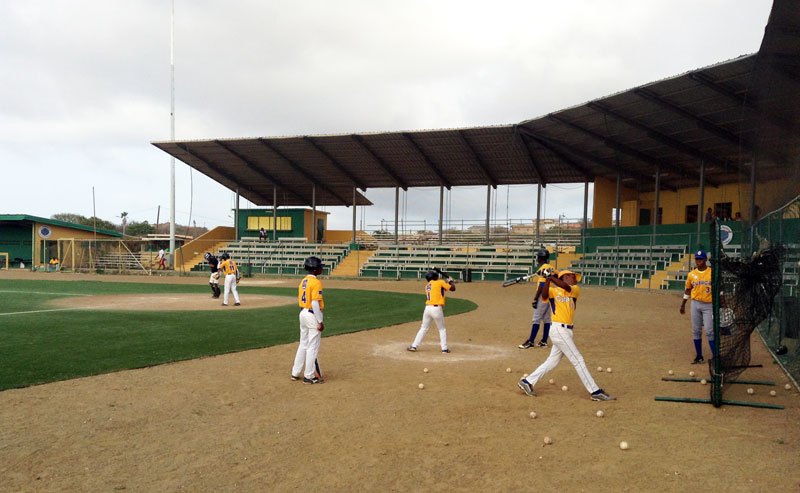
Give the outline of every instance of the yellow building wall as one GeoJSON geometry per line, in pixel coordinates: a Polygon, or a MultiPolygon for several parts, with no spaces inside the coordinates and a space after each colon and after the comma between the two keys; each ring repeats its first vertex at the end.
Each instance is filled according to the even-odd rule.
{"type": "MultiPolygon", "coordinates": [[[[606,179],[598,176],[594,181],[592,227],[596,228],[613,227],[613,210],[616,205],[616,181],[606,179]]],[[[626,224],[630,217],[634,217],[638,219],[638,210],[634,211],[635,216],[631,216],[632,212],[630,210],[626,211],[632,207],[631,202],[636,205],[637,195],[636,190],[626,187],[622,187],[620,200],[620,204],[622,209],[620,223],[624,226],[633,224],[626,224]]]]}
{"type": "MultiPolygon", "coordinates": [[[[312,210],[304,210],[304,232],[303,236],[307,239],[308,242],[311,242],[313,238],[312,221],[312,210]]],[[[323,230],[327,233],[327,222],[329,213],[316,210],[316,219],[318,220],[323,219],[323,230]]],[[[326,239],[324,233],[322,240],[327,242],[327,237],[326,239]]],[[[321,240],[317,237],[317,241],[321,240]]]]}
{"type": "Polygon", "coordinates": [[[34,244],[33,261],[34,266],[44,267],[50,258],[46,258],[42,263],[42,251],[46,244],[48,248],[50,244],[56,245],[57,240],[62,239],[78,238],[85,239],[114,239],[114,236],[103,234],[98,232],[96,236],[94,232],[42,223],[35,222],[33,225],[34,244]],[[40,226],[47,226],[51,232],[51,236],[46,240],[40,237],[38,233],[40,226]]]}

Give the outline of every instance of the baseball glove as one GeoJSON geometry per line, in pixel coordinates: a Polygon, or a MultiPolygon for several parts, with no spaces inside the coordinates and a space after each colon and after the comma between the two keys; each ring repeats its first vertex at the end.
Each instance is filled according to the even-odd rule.
{"type": "Polygon", "coordinates": [[[219,272],[215,272],[213,275],[214,279],[218,280],[220,278],[220,274],[219,272]]]}

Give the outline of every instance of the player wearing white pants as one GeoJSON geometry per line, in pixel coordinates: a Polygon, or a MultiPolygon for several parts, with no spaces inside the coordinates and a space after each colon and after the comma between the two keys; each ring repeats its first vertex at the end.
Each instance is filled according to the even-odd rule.
{"type": "Polygon", "coordinates": [[[442,351],[448,351],[446,329],[444,319],[443,307],[440,305],[426,305],[424,312],[421,326],[413,342],[412,347],[418,347],[427,333],[432,322],[434,322],[438,328],[440,340],[440,344],[442,351]]]}
{"type": "Polygon", "coordinates": [[[240,305],[240,301],[237,288],[237,276],[234,274],[227,274],[225,277],[223,305],[228,305],[229,294],[232,292],[235,300],[235,305],[240,305]]]}
{"type": "Polygon", "coordinates": [[[222,306],[227,306],[230,292],[232,291],[235,299],[235,306],[240,306],[240,301],[237,288],[237,284],[239,279],[239,272],[236,263],[232,260],[227,252],[223,252],[220,257],[221,257],[222,261],[219,266],[219,272],[225,276],[224,281],[224,294],[222,306]]]}
{"type": "Polygon", "coordinates": [[[428,270],[425,276],[428,282],[425,287],[426,299],[426,306],[423,315],[422,324],[411,346],[407,347],[408,351],[415,352],[430,327],[431,322],[435,322],[439,331],[441,350],[444,353],[450,353],[447,343],[447,338],[444,320],[443,308],[445,303],[445,292],[456,290],[454,281],[448,277],[447,281],[439,279],[439,273],[435,270],[428,270]]]}
{"type": "Polygon", "coordinates": [[[292,375],[299,376],[301,373],[305,379],[312,380],[315,378],[315,363],[318,356],[320,345],[322,332],[318,328],[322,321],[322,312],[317,306],[316,310],[302,309],[299,315],[300,337],[299,346],[297,350],[292,371],[292,375]],[[315,316],[316,312],[320,314],[319,321],[315,316]]]}
{"type": "Polygon", "coordinates": [[[535,396],[534,387],[542,377],[555,368],[563,356],[567,357],[574,367],[581,381],[594,401],[609,401],[617,399],[605,393],[596,383],[589,372],[584,360],[574,343],[572,323],[580,288],[577,284],[579,276],[567,269],[558,274],[547,277],[543,291],[543,299],[551,305],[553,322],[551,326],[550,337],[552,348],[549,357],[527,377],[519,381],[518,386],[528,395],[535,396]]]}

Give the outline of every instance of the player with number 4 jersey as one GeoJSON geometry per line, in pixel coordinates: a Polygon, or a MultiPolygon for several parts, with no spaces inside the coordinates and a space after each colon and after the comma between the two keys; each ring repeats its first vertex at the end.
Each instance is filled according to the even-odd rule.
{"type": "Polygon", "coordinates": [[[430,327],[431,322],[435,322],[439,331],[441,350],[444,353],[450,353],[447,343],[447,338],[444,320],[443,308],[445,303],[445,293],[448,291],[456,291],[455,285],[452,279],[448,281],[440,280],[438,272],[434,270],[429,270],[425,277],[428,282],[425,288],[426,296],[426,304],[421,327],[418,332],[412,345],[406,348],[408,351],[415,352],[430,327]]]}
{"type": "Polygon", "coordinates": [[[304,384],[313,384],[324,383],[323,379],[315,374],[317,360],[321,339],[321,334],[324,329],[323,319],[324,303],[322,282],[317,278],[322,273],[324,265],[318,257],[312,256],[305,260],[304,267],[308,274],[301,282],[298,287],[298,302],[300,309],[299,317],[300,339],[291,374],[291,379],[296,381],[302,378],[304,384]]]}

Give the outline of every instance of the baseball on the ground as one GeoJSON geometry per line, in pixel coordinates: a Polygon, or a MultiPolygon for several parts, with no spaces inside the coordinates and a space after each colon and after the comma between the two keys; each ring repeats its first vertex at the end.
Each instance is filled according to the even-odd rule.
{"type": "Polygon", "coordinates": [[[627,450],[629,447],[628,443],[625,441],[621,441],[619,445],[620,449],[625,450],[627,450]]]}
{"type": "Polygon", "coordinates": [[[554,384],[555,383],[554,379],[550,379],[549,382],[550,384],[554,384]]]}
{"type": "Polygon", "coordinates": [[[754,389],[752,388],[748,388],[747,391],[747,393],[752,395],[753,393],[754,395],[754,389]]]}
{"type": "Polygon", "coordinates": [[[507,373],[511,373],[512,369],[511,368],[507,368],[506,371],[507,373]]]}
{"type": "Polygon", "coordinates": [[[597,371],[600,372],[604,371],[603,370],[603,368],[601,367],[597,367],[597,371]]]}
{"type": "Polygon", "coordinates": [[[549,445],[553,443],[552,439],[550,437],[546,436],[545,436],[543,440],[543,441],[545,445],[549,445]]]}
{"type": "Polygon", "coordinates": [[[424,384],[422,383],[421,382],[418,386],[419,389],[424,389],[424,384]]]}
{"type": "Polygon", "coordinates": [[[428,368],[424,368],[423,371],[424,373],[428,373],[429,372],[428,368]]]}
{"type": "Polygon", "coordinates": [[[706,385],[707,383],[706,379],[701,379],[700,383],[702,384],[700,385],[706,385]]]}
{"type": "Polygon", "coordinates": [[[773,390],[771,392],[770,390],[770,395],[774,397],[775,396],[777,395],[777,392],[773,390]]]}
{"type": "Polygon", "coordinates": [[[694,377],[695,376],[695,372],[694,371],[690,371],[689,374],[690,377],[694,377]]]}
{"type": "Polygon", "coordinates": [[[526,373],[527,374],[523,374],[523,378],[527,378],[528,374],[526,373]]]}
{"type": "Polygon", "coordinates": [[[789,390],[791,389],[791,385],[788,383],[787,382],[784,386],[785,390],[789,390]]]}
{"type": "Polygon", "coordinates": [[[535,419],[537,416],[538,415],[534,412],[532,410],[529,414],[530,418],[535,419]]]}
{"type": "Polygon", "coordinates": [[[668,373],[670,375],[674,375],[674,371],[673,370],[669,370],[668,373]]]}
{"type": "Polygon", "coordinates": [[[568,389],[569,388],[565,385],[561,387],[562,391],[567,391],[568,389]]]}
{"type": "Polygon", "coordinates": [[[606,369],[606,372],[611,373],[612,371],[612,367],[611,369],[610,367],[606,369]]]}
{"type": "Polygon", "coordinates": [[[604,417],[604,412],[602,410],[599,410],[596,412],[596,416],[599,417],[604,417]]]}

